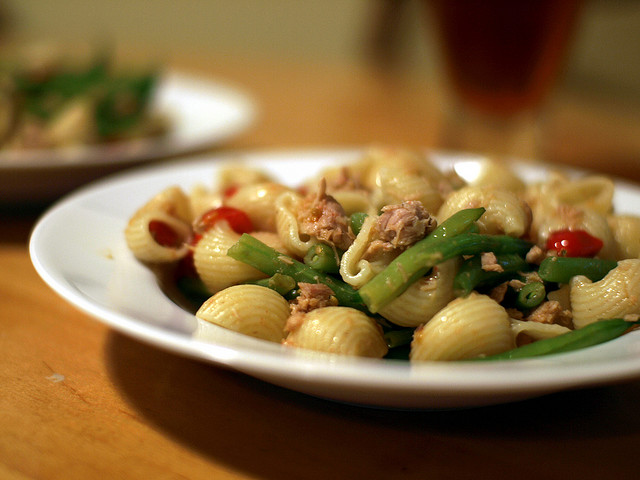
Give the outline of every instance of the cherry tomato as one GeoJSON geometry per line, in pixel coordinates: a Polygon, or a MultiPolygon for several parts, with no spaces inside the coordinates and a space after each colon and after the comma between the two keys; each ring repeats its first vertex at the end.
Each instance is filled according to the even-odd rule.
{"type": "Polygon", "coordinates": [[[597,254],[601,249],[603,245],[603,241],[583,230],[559,230],[551,233],[547,241],[546,248],[549,250],[555,250],[559,256],[576,257],[591,257],[597,254]]]}
{"type": "Polygon", "coordinates": [[[224,220],[228,222],[230,227],[237,233],[250,233],[254,229],[251,221],[247,214],[241,210],[232,207],[222,206],[207,211],[198,220],[195,227],[196,233],[201,233],[206,231],[219,221],[224,220]]]}
{"type": "Polygon", "coordinates": [[[164,222],[157,220],[151,220],[148,225],[149,231],[155,241],[160,245],[164,247],[175,248],[181,246],[182,240],[177,232],[164,222]]]}
{"type": "Polygon", "coordinates": [[[234,185],[227,187],[223,192],[223,198],[227,199],[233,196],[239,189],[238,185],[234,185]]]}

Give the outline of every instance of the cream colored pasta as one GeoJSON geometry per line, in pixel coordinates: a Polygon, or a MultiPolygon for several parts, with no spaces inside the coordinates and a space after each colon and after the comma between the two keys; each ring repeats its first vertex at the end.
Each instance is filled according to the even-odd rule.
{"type": "Polygon", "coordinates": [[[361,172],[362,180],[363,184],[372,191],[380,186],[381,182],[381,174],[385,168],[391,165],[408,173],[421,176],[428,180],[430,184],[435,187],[448,183],[446,176],[423,154],[410,150],[399,148],[374,147],[368,150],[360,162],[356,163],[355,168],[361,172]]]}
{"type": "Polygon", "coordinates": [[[559,204],[578,206],[592,210],[602,215],[609,214],[613,208],[613,202],[614,184],[612,180],[603,176],[589,176],[579,179],[560,182],[554,187],[552,199],[559,204]]]}
{"type": "Polygon", "coordinates": [[[276,218],[275,207],[276,199],[283,193],[290,190],[288,187],[274,182],[259,183],[242,186],[225,201],[225,205],[240,209],[248,215],[252,223],[255,230],[276,232],[276,218]]]}
{"type": "Polygon", "coordinates": [[[538,219],[532,228],[535,228],[535,237],[539,245],[544,245],[552,232],[562,230],[583,230],[598,238],[603,241],[603,246],[597,257],[608,259],[614,259],[616,256],[616,243],[612,232],[606,217],[592,210],[581,207],[562,205],[557,207],[546,210],[542,210],[538,209],[535,213],[538,219]]]}
{"type": "Polygon", "coordinates": [[[317,240],[305,234],[301,234],[297,218],[297,212],[300,206],[302,200],[302,196],[295,192],[286,192],[279,196],[275,203],[276,215],[276,230],[286,250],[296,256],[303,257],[306,253],[317,241],[317,240]]]}
{"type": "Polygon", "coordinates": [[[310,191],[316,189],[319,183],[324,179],[327,185],[327,191],[332,195],[336,192],[342,190],[367,190],[361,182],[361,180],[368,168],[366,164],[362,163],[353,163],[324,168],[318,174],[314,175],[309,178],[304,180],[302,184],[305,190],[310,191]]]}
{"type": "Polygon", "coordinates": [[[284,337],[284,328],[290,313],[289,303],[279,294],[268,288],[255,285],[236,285],[220,291],[205,301],[196,313],[197,318],[252,337],[274,342],[281,342],[284,337]]]}
{"type": "Polygon", "coordinates": [[[360,311],[352,308],[338,306],[318,308],[303,315],[291,317],[287,325],[288,334],[284,343],[285,345],[318,351],[343,355],[380,358],[387,354],[388,348],[384,339],[381,328],[376,321],[360,311]]]}
{"type": "Polygon", "coordinates": [[[533,212],[533,222],[535,222],[539,214],[545,210],[556,206],[554,194],[555,191],[561,184],[569,180],[557,172],[553,171],[549,173],[548,178],[544,181],[534,183],[526,186],[525,190],[521,195],[525,202],[529,205],[533,212]]]}
{"type": "MultiPolygon", "coordinates": [[[[236,260],[227,255],[227,250],[239,240],[240,235],[233,231],[226,222],[219,222],[205,233],[193,249],[193,259],[196,270],[200,278],[210,292],[215,293],[230,286],[267,277],[263,273],[244,263],[236,260]]],[[[282,247],[277,236],[266,232],[255,232],[251,234],[281,252],[282,247]]]]}
{"type": "Polygon", "coordinates": [[[505,190],[517,193],[525,190],[525,185],[518,175],[516,175],[510,167],[504,163],[490,158],[486,158],[477,161],[479,169],[477,176],[468,182],[470,186],[481,187],[489,187],[500,190],[505,190]]]}
{"type": "Polygon", "coordinates": [[[202,184],[197,184],[193,186],[189,192],[189,196],[193,214],[193,218],[196,219],[209,210],[222,206],[223,198],[222,192],[210,190],[202,184]]]}
{"type": "Polygon", "coordinates": [[[377,176],[377,183],[378,188],[374,197],[374,201],[379,208],[385,205],[402,203],[404,201],[416,200],[421,202],[428,212],[436,212],[442,204],[443,200],[441,195],[437,188],[430,183],[429,179],[417,173],[408,171],[394,166],[383,166],[378,169],[377,176]]]}
{"type": "Polygon", "coordinates": [[[515,348],[515,339],[511,327],[509,316],[504,308],[496,302],[488,297],[474,292],[468,296],[455,299],[439,312],[425,325],[416,330],[411,346],[410,361],[459,360],[500,353],[515,348]]]}
{"type": "Polygon", "coordinates": [[[156,195],[138,210],[135,215],[143,212],[154,211],[161,211],[186,223],[190,223],[194,219],[189,196],[185,194],[183,190],[176,186],[171,186],[156,195]]]}
{"type": "Polygon", "coordinates": [[[185,256],[188,251],[186,244],[190,235],[190,223],[193,217],[189,198],[178,186],[172,186],[165,189],[153,197],[145,204],[136,211],[129,221],[125,229],[125,239],[134,256],[143,262],[156,263],[173,262],[185,256]],[[178,241],[176,246],[165,246],[157,243],[150,230],[150,222],[160,222],[177,234],[178,241]]]}
{"type": "Polygon", "coordinates": [[[340,264],[340,273],[342,280],[354,287],[359,288],[367,282],[383,269],[384,269],[389,262],[373,262],[363,257],[376,232],[377,215],[370,215],[365,220],[359,232],[351,246],[346,250],[342,256],[340,264]]]}
{"type": "Polygon", "coordinates": [[[539,340],[553,337],[572,331],[567,327],[556,324],[551,324],[532,321],[526,321],[511,319],[511,325],[513,333],[517,341],[519,336],[523,334],[534,340],[539,340]]]}
{"type": "Polygon", "coordinates": [[[378,312],[382,316],[396,325],[408,327],[416,327],[427,322],[439,311],[455,298],[453,287],[454,278],[457,271],[458,259],[452,259],[438,265],[432,274],[424,277],[414,283],[402,294],[378,312]]]}
{"type": "Polygon", "coordinates": [[[607,218],[610,227],[614,238],[616,255],[616,259],[636,258],[640,258],[640,217],[629,215],[614,215],[607,218]]]}
{"type": "Polygon", "coordinates": [[[269,174],[259,169],[244,165],[234,162],[232,165],[221,168],[217,177],[217,186],[218,190],[223,191],[229,188],[237,188],[246,185],[269,182],[273,182],[273,180],[269,174]]]}
{"type": "Polygon", "coordinates": [[[485,207],[486,211],[477,223],[481,233],[494,234],[504,234],[519,237],[528,232],[531,221],[531,212],[528,206],[517,196],[513,193],[505,190],[500,190],[490,187],[483,187],[467,186],[451,193],[445,200],[437,215],[438,221],[442,222],[458,211],[467,208],[485,207]]]}
{"type": "Polygon", "coordinates": [[[618,262],[618,266],[613,269],[600,281],[592,282],[583,276],[577,276],[572,279],[570,296],[573,315],[573,323],[576,328],[581,328],[589,324],[603,319],[624,317],[626,315],[640,314],[640,259],[628,259],[618,262]]]}
{"type": "Polygon", "coordinates": [[[174,262],[186,256],[189,250],[187,243],[191,233],[190,225],[183,221],[162,211],[144,209],[133,216],[128,223],[124,232],[126,243],[133,254],[139,261],[150,263],[167,263],[174,262]],[[177,234],[178,241],[175,247],[162,245],[156,241],[150,230],[151,222],[159,222],[177,234]]]}
{"type": "Polygon", "coordinates": [[[368,193],[362,190],[339,190],[335,191],[327,191],[341,205],[348,216],[354,213],[361,212],[371,214],[375,214],[378,210],[368,193]]]}

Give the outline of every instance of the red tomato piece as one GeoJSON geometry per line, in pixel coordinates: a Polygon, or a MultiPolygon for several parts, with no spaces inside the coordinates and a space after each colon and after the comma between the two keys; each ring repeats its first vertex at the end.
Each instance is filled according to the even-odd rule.
{"type": "Polygon", "coordinates": [[[223,220],[227,221],[229,225],[235,232],[240,234],[245,233],[249,233],[253,231],[253,226],[251,221],[247,214],[243,211],[229,206],[222,206],[206,211],[196,223],[196,232],[205,232],[219,221],[223,220]]]}
{"type": "Polygon", "coordinates": [[[223,198],[227,199],[233,196],[239,189],[238,185],[234,185],[227,187],[223,192],[223,198]]]}
{"type": "Polygon", "coordinates": [[[559,256],[576,257],[591,257],[597,254],[603,246],[603,241],[583,230],[561,230],[550,233],[546,246],[548,250],[555,250],[559,256]]]}
{"type": "Polygon", "coordinates": [[[155,241],[161,246],[171,248],[179,248],[183,242],[178,233],[172,228],[164,222],[157,220],[151,220],[148,225],[149,231],[155,241]]]}

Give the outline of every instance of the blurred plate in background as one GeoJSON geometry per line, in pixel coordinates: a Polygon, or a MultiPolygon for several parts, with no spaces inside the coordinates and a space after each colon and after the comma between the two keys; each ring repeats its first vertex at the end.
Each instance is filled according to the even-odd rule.
{"type": "Polygon", "coordinates": [[[23,151],[0,150],[0,204],[40,203],[51,200],[90,180],[122,168],[143,162],[202,150],[220,143],[242,132],[251,126],[256,116],[256,106],[248,95],[231,86],[170,71],[162,77],[156,96],[153,108],[169,117],[170,125],[169,132],[161,137],[69,148],[23,151]]]}

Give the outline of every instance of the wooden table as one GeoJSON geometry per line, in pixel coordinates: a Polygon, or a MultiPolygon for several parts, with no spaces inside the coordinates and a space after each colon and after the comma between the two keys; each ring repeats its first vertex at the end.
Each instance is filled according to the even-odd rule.
{"type": "MultiPolygon", "coordinates": [[[[370,409],[329,402],[285,390],[240,374],[171,354],[116,333],[66,304],[41,281],[30,264],[27,248],[29,233],[42,208],[16,208],[0,212],[0,467],[1,479],[177,479],[328,479],[465,478],[624,479],[637,478],[640,437],[640,382],[561,393],[517,403],[469,410],[417,412],[370,409]]],[[[414,78],[376,74],[367,68],[223,59],[175,59],[175,65],[241,85],[254,95],[261,109],[259,121],[250,131],[219,149],[356,145],[378,142],[418,146],[438,146],[438,92],[414,78]]],[[[582,139],[576,134],[590,124],[582,112],[590,109],[570,99],[558,103],[559,119],[578,119],[560,133],[559,161],[602,168],[640,182],[637,143],[639,124],[611,114],[604,127],[599,116],[582,139]],[[617,131],[622,124],[628,134],[626,147],[612,146],[606,132],[617,131]],[[617,162],[597,160],[596,152],[610,152],[617,162]],[[574,138],[574,149],[566,143],[574,138]]]]}

